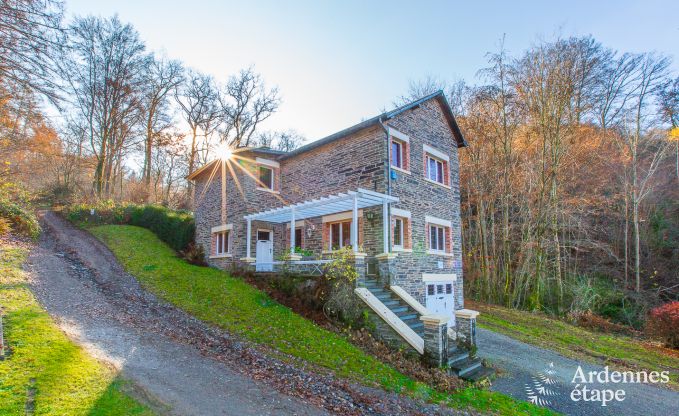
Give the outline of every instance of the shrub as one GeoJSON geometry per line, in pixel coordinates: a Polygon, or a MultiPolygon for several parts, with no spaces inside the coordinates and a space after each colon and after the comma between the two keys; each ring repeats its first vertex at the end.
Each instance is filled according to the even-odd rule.
{"type": "Polygon", "coordinates": [[[181,252],[182,257],[189,263],[194,265],[201,266],[207,266],[205,259],[205,253],[203,247],[199,245],[195,245],[194,243],[190,243],[185,250],[181,252]]]}
{"type": "Polygon", "coordinates": [[[40,227],[37,219],[34,213],[26,206],[10,200],[4,197],[0,197],[0,217],[11,223],[15,231],[19,233],[34,238],[38,238],[40,231],[40,227]]]}
{"type": "Polygon", "coordinates": [[[5,218],[0,217],[0,236],[3,236],[7,234],[11,231],[11,223],[5,218]]]}
{"type": "Polygon", "coordinates": [[[354,295],[354,290],[355,282],[358,277],[358,273],[355,268],[354,253],[350,247],[345,247],[332,253],[331,262],[326,266],[324,276],[329,285],[327,299],[323,309],[327,317],[338,319],[346,323],[358,326],[362,325],[362,306],[358,297],[354,295]]]}
{"type": "Polygon", "coordinates": [[[185,249],[194,240],[195,230],[195,224],[192,214],[186,211],[174,211],[164,207],[152,205],[147,205],[143,206],[135,206],[131,211],[130,224],[140,226],[148,229],[155,233],[159,238],[178,251],[185,249]]]}
{"type": "Polygon", "coordinates": [[[618,323],[611,322],[610,320],[595,314],[590,311],[585,311],[587,312],[572,315],[578,326],[594,331],[608,333],[613,333],[628,334],[633,332],[632,328],[618,323]]]}
{"type": "Polygon", "coordinates": [[[152,205],[118,204],[112,201],[102,201],[96,204],[78,204],[68,207],[65,211],[66,217],[72,222],[84,225],[125,224],[139,226],[150,230],[176,251],[188,250],[189,244],[193,242],[195,233],[195,224],[192,214],[187,211],[174,211],[164,207],[152,205]]]}
{"type": "Polygon", "coordinates": [[[646,325],[646,332],[651,336],[659,339],[663,341],[667,347],[674,348],[679,348],[679,301],[667,303],[652,310],[649,315],[646,325]]]}

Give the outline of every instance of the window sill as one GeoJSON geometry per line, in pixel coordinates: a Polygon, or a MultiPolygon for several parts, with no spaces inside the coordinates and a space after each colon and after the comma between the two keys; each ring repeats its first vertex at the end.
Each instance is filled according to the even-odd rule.
{"type": "Polygon", "coordinates": [[[229,258],[232,258],[233,255],[230,253],[226,253],[222,254],[218,254],[209,256],[210,259],[229,258]]]}
{"type": "Polygon", "coordinates": [[[393,252],[397,252],[412,253],[412,249],[408,249],[396,246],[395,246],[391,248],[393,252]]]}
{"type": "Polygon", "coordinates": [[[280,192],[278,191],[267,188],[261,187],[256,187],[256,190],[261,191],[267,192],[275,194],[280,194],[280,192]]]}
{"type": "Polygon", "coordinates": [[[396,171],[399,172],[410,175],[411,173],[411,171],[410,170],[406,170],[402,168],[393,165],[392,164],[391,169],[396,171]]]}
{"type": "Polygon", "coordinates": [[[442,187],[450,190],[451,188],[450,186],[436,181],[430,179],[426,177],[423,179],[428,182],[442,187]]]}
{"type": "Polygon", "coordinates": [[[442,251],[431,250],[427,250],[427,254],[432,255],[442,256],[447,257],[453,257],[453,253],[450,253],[442,251]]]}

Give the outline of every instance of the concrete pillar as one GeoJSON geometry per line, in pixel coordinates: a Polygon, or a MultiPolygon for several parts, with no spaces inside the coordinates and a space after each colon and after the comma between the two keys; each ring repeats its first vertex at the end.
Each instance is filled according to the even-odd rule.
{"type": "Polygon", "coordinates": [[[425,315],[420,318],[424,325],[424,356],[429,365],[433,367],[441,367],[448,364],[448,342],[447,327],[448,317],[440,315],[425,315]]]}
{"type": "Polygon", "coordinates": [[[457,341],[469,349],[475,349],[476,345],[476,319],[479,313],[478,311],[466,309],[455,310],[457,341]]]}
{"type": "Polygon", "coordinates": [[[358,275],[355,285],[357,287],[365,287],[365,282],[367,270],[366,255],[363,253],[354,253],[354,266],[356,271],[358,275]]]}

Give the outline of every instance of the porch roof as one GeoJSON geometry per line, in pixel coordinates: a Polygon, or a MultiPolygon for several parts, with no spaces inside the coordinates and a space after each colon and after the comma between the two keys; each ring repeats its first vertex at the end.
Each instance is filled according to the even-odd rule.
{"type": "Polygon", "coordinates": [[[295,220],[300,220],[347,211],[351,211],[354,207],[354,199],[358,209],[398,202],[400,198],[360,188],[356,191],[350,191],[286,206],[244,216],[246,220],[271,222],[274,223],[286,223],[292,221],[293,215],[295,220]]]}

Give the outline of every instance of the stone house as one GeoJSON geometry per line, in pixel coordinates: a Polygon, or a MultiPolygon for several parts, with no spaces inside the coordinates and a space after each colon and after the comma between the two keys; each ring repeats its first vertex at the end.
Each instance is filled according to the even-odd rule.
{"type": "MultiPolygon", "coordinates": [[[[226,269],[236,265],[253,267],[258,272],[274,272],[282,265],[308,271],[320,271],[332,252],[346,246],[351,246],[359,275],[356,293],[369,307],[378,329],[385,339],[434,356],[440,365],[456,356],[459,362],[472,360],[446,344],[450,338],[474,343],[476,312],[464,309],[462,269],[460,202],[458,149],[467,146],[444,95],[440,91],[384,113],[290,152],[282,152],[264,148],[238,148],[207,164],[188,177],[195,183],[196,242],[204,248],[210,266],[226,269]]],[[[478,373],[480,364],[475,361],[473,368],[466,368],[468,374],[478,373]]]]}

